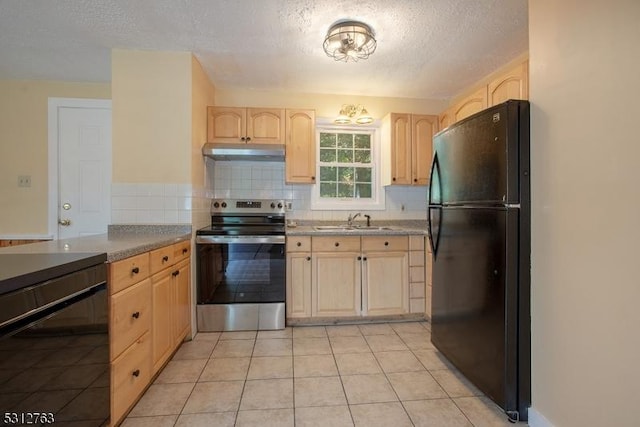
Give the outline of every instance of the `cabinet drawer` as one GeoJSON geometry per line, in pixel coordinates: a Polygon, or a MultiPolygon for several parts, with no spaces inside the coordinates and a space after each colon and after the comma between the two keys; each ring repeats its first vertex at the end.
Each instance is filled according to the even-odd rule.
{"type": "Polygon", "coordinates": [[[111,321],[110,338],[110,352],[111,356],[110,360],[114,360],[119,355],[146,331],[150,329],[151,325],[151,280],[148,278],[141,282],[130,287],[112,296],[110,310],[111,321]]]}
{"type": "Polygon", "coordinates": [[[109,292],[112,295],[148,277],[150,269],[149,258],[149,253],[147,252],[142,254],[130,257],[110,264],[109,269],[109,292]]]}
{"type": "Polygon", "coordinates": [[[150,253],[150,274],[152,275],[174,264],[175,262],[174,248],[172,244],[152,251],[150,253]]]}
{"type": "Polygon", "coordinates": [[[111,422],[114,426],[129,409],[144,390],[151,378],[151,346],[150,333],[148,332],[138,339],[117,358],[111,365],[111,422]]]}
{"type": "Polygon", "coordinates": [[[360,237],[354,236],[326,236],[324,237],[312,237],[312,251],[315,252],[360,252],[360,237]]]}
{"type": "Polygon", "coordinates": [[[407,251],[409,246],[408,243],[408,236],[362,236],[362,252],[377,251],[407,251]]]}
{"type": "Polygon", "coordinates": [[[191,240],[187,240],[173,244],[174,255],[174,259],[176,263],[181,261],[191,256],[191,240]]]}
{"type": "Polygon", "coordinates": [[[287,252],[311,252],[311,236],[295,236],[293,237],[287,237],[287,244],[286,248],[287,252]]]}

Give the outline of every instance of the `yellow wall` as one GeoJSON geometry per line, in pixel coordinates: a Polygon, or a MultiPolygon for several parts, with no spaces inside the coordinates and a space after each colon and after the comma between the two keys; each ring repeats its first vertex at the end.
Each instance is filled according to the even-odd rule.
{"type": "Polygon", "coordinates": [[[48,171],[48,97],[109,99],[111,95],[110,83],[79,83],[48,81],[31,81],[1,80],[0,85],[0,235],[47,235],[48,171]],[[18,188],[17,183],[18,175],[31,175],[31,188],[18,188]]]}
{"type": "Polygon", "coordinates": [[[447,100],[433,100],[398,98],[374,97],[305,93],[274,92],[245,89],[228,89],[216,88],[216,105],[225,106],[304,108],[315,109],[316,117],[333,118],[337,116],[343,104],[363,104],[374,118],[379,119],[390,112],[406,113],[439,114],[447,105],[447,100]]]}
{"type": "Polygon", "coordinates": [[[192,55],[188,52],[156,52],[124,50],[114,49],[112,53],[113,162],[113,182],[130,183],[191,183],[190,158],[191,135],[191,79],[192,55]]]}
{"type": "Polygon", "coordinates": [[[612,2],[606,0],[576,1],[537,0],[529,2],[531,132],[532,144],[532,389],[533,409],[554,425],[564,427],[637,426],[640,376],[640,307],[640,277],[638,273],[638,243],[640,239],[640,139],[637,125],[640,109],[637,99],[640,92],[640,56],[637,49],[640,36],[640,2],[633,0],[612,2]]]}
{"type": "Polygon", "coordinates": [[[207,137],[207,116],[206,111],[207,105],[215,105],[215,89],[209,80],[201,65],[196,58],[192,56],[192,88],[191,92],[192,98],[192,114],[191,118],[192,128],[191,160],[192,164],[192,183],[195,188],[199,188],[204,187],[204,159],[202,155],[201,148],[207,137]]]}

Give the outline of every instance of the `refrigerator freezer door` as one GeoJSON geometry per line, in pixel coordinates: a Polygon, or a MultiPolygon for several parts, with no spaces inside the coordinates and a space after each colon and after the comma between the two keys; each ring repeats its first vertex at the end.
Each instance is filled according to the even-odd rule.
{"type": "Polygon", "coordinates": [[[441,197],[441,203],[446,205],[453,204],[519,204],[519,166],[518,139],[520,126],[518,104],[510,102],[486,110],[462,121],[435,136],[434,141],[434,149],[439,162],[441,197]]]}
{"type": "Polygon", "coordinates": [[[518,396],[517,359],[518,319],[517,294],[518,220],[519,210],[507,208],[482,208],[444,207],[440,213],[438,253],[433,265],[432,310],[432,342],[470,381],[507,411],[517,410],[518,396]]]}

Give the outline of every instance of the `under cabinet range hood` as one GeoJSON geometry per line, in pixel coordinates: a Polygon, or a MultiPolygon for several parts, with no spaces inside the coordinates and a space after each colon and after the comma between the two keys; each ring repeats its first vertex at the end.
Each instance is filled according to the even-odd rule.
{"type": "Polygon", "coordinates": [[[240,144],[206,143],[202,148],[202,152],[204,156],[217,160],[235,160],[258,161],[284,161],[285,151],[285,146],[282,144],[250,144],[252,143],[240,144]]]}

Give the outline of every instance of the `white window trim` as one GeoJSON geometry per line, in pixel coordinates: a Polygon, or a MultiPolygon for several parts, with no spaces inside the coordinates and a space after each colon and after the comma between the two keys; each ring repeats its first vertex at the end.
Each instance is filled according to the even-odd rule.
{"type": "Polygon", "coordinates": [[[320,118],[316,120],[316,157],[318,160],[316,163],[316,176],[320,178],[320,132],[327,132],[346,131],[359,132],[366,131],[372,133],[372,158],[373,162],[372,179],[372,198],[368,200],[366,199],[329,199],[320,197],[320,180],[318,179],[312,188],[310,204],[311,210],[385,210],[385,190],[381,183],[381,156],[380,123],[376,122],[368,126],[353,126],[337,125],[330,119],[320,118]]]}

